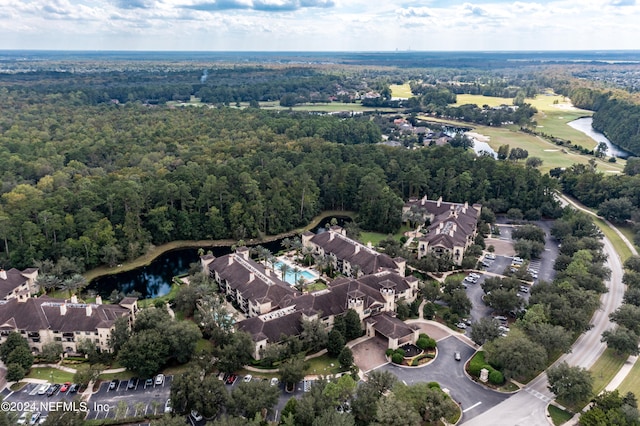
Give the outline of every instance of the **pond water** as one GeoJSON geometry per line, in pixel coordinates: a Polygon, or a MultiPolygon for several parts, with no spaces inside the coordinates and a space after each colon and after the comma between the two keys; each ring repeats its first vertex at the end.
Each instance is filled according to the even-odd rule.
{"type": "Polygon", "coordinates": [[[583,117],[567,123],[571,127],[584,133],[595,141],[594,150],[600,142],[604,142],[608,148],[606,154],[608,156],[613,156],[621,158],[626,158],[630,156],[630,153],[610,142],[605,135],[593,129],[592,124],[593,121],[592,117],[583,117]]]}
{"type": "MultiPolygon", "coordinates": [[[[141,294],[141,298],[153,298],[165,295],[170,291],[173,277],[179,275],[187,273],[191,264],[199,261],[198,248],[186,248],[163,253],[148,265],[129,271],[100,277],[94,280],[87,286],[86,291],[93,291],[107,299],[114,289],[126,294],[135,291],[141,294]]],[[[220,246],[218,247],[202,247],[206,252],[210,251],[217,257],[231,253],[231,246],[220,246]]],[[[272,242],[260,244],[274,253],[283,249],[280,239],[272,242]]],[[[327,218],[321,222],[315,230],[316,233],[326,231],[325,225],[333,218],[327,218]]],[[[351,219],[344,217],[337,217],[338,225],[342,225],[351,219]]]]}

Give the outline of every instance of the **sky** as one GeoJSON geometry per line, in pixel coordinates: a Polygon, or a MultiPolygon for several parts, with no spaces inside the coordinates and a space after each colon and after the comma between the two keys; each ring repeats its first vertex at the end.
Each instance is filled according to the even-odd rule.
{"type": "Polygon", "coordinates": [[[483,51],[538,50],[601,50],[640,49],[640,0],[548,0],[526,1],[484,0],[471,1],[453,0],[420,0],[410,1],[388,0],[0,0],[0,49],[93,50],[246,51],[483,51]]]}

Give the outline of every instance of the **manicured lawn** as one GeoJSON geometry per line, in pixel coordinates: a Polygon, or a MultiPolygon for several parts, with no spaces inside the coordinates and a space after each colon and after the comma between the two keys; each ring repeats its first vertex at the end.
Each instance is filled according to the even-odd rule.
{"type": "Polygon", "coordinates": [[[640,362],[636,362],[625,379],[623,381],[618,388],[621,395],[623,395],[629,392],[633,392],[636,396],[640,394],[640,362]]]}
{"type": "Polygon", "coordinates": [[[596,223],[613,245],[616,252],[620,257],[620,258],[623,263],[631,256],[631,252],[629,248],[616,232],[607,225],[603,220],[598,218],[594,218],[594,222],[596,223]]]}
{"type": "Polygon", "coordinates": [[[127,380],[132,377],[134,377],[134,373],[130,371],[126,370],[128,371],[120,372],[116,373],[102,374],[99,376],[99,380],[106,381],[110,381],[114,379],[123,380],[127,380]]]}
{"type": "Polygon", "coordinates": [[[597,394],[602,391],[617,373],[625,362],[626,357],[621,357],[616,355],[613,350],[607,348],[601,357],[594,364],[589,371],[590,371],[594,380],[593,389],[593,395],[597,394]]]}
{"type": "Polygon", "coordinates": [[[389,108],[377,108],[364,106],[359,103],[346,103],[336,102],[326,103],[300,104],[290,108],[280,106],[278,102],[264,102],[260,104],[261,109],[274,110],[282,110],[305,111],[328,112],[339,112],[343,111],[346,112],[377,111],[389,112],[398,111],[397,109],[389,108]]]}
{"type": "Polygon", "coordinates": [[[307,363],[310,366],[306,372],[307,375],[326,375],[339,373],[341,371],[337,359],[332,358],[325,354],[325,355],[308,360],[307,363]]]}
{"type": "Polygon", "coordinates": [[[327,288],[327,285],[320,281],[317,281],[317,282],[310,284],[306,286],[306,290],[310,292],[322,290],[327,288]]]}
{"type": "Polygon", "coordinates": [[[53,383],[62,383],[74,381],[73,380],[74,373],[70,373],[54,368],[46,367],[42,368],[38,368],[32,367],[26,378],[39,379],[46,380],[53,383]]]}
{"type": "Polygon", "coordinates": [[[398,85],[390,85],[390,88],[392,97],[397,98],[409,98],[414,96],[411,91],[410,86],[408,83],[404,83],[406,84],[398,85]]]}
{"type": "MultiPolygon", "coordinates": [[[[374,232],[364,232],[364,231],[360,233],[359,241],[365,244],[370,242],[375,248],[379,243],[379,242],[388,238],[390,234],[386,234],[374,232]]],[[[411,230],[410,226],[403,225],[398,232],[392,235],[393,239],[398,240],[404,235],[404,233],[411,230]]]]}
{"type": "Polygon", "coordinates": [[[459,106],[469,104],[474,104],[480,107],[487,105],[491,107],[494,107],[502,105],[513,105],[513,98],[490,97],[488,96],[465,94],[457,94],[456,97],[457,102],[451,106],[459,106]]]}
{"type": "Polygon", "coordinates": [[[557,407],[553,405],[548,405],[548,411],[554,425],[558,426],[563,424],[570,420],[573,416],[573,414],[557,407]]]}
{"type": "MultiPolygon", "coordinates": [[[[501,145],[509,145],[511,149],[517,147],[525,149],[529,152],[529,157],[537,157],[543,160],[543,164],[539,169],[544,173],[553,168],[560,167],[568,168],[575,163],[584,164],[588,164],[588,161],[594,157],[582,155],[571,151],[564,147],[556,145],[542,138],[505,128],[498,128],[486,126],[476,126],[473,131],[489,137],[490,139],[488,143],[496,152],[501,145]]],[[[624,167],[623,162],[611,163],[597,159],[597,166],[599,170],[608,173],[621,173],[624,167]]]]}

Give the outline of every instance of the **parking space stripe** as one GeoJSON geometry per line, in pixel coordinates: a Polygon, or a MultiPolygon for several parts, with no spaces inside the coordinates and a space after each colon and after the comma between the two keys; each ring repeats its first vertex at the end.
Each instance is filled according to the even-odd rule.
{"type": "Polygon", "coordinates": [[[461,411],[464,413],[465,413],[470,410],[482,404],[482,402],[480,401],[475,404],[461,411]]]}

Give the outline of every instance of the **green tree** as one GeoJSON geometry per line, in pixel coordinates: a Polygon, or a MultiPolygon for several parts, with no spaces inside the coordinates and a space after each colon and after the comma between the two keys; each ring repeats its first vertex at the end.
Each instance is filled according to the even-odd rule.
{"type": "Polygon", "coordinates": [[[248,333],[238,331],[233,334],[231,341],[221,348],[217,347],[215,348],[214,353],[218,358],[217,365],[220,370],[226,372],[235,372],[251,361],[253,352],[255,346],[251,337],[248,333]]]}
{"type": "Polygon", "coordinates": [[[327,352],[329,356],[333,357],[337,357],[345,346],[345,340],[342,334],[336,329],[332,329],[332,330],[328,335],[327,348],[327,352]]]}
{"type": "Polygon", "coordinates": [[[314,320],[303,320],[302,325],[301,340],[309,352],[314,353],[326,347],[327,343],[328,334],[324,325],[320,319],[316,319],[314,320]]]}
{"type": "Polygon", "coordinates": [[[165,338],[169,345],[168,354],[171,358],[175,358],[177,362],[183,364],[190,360],[196,349],[197,342],[203,337],[197,325],[189,321],[181,321],[179,322],[172,322],[166,329],[165,338]]]}
{"type": "Polygon", "coordinates": [[[19,333],[15,332],[11,332],[7,337],[4,343],[0,345],[0,359],[7,365],[9,355],[15,348],[22,347],[29,350],[29,346],[27,340],[19,333]]]}
{"type": "Polygon", "coordinates": [[[137,373],[143,377],[149,377],[157,373],[165,362],[169,353],[169,345],[165,336],[156,330],[143,330],[132,335],[126,343],[122,347],[118,355],[118,361],[126,368],[137,373]]]}
{"type": "Polygon", "coordinates": [[[470,337],[476,344],[481,345],[488,341],[491,341],[497,338],[502,334],[499,328],[499,323],[495,320],[493,318],[483,317],[472,325],[470,337]]]}
{"type": "Polygon", "coordinates": [[[252,381],[250,382],[242,382],[231,391],[231,401],[230,408],[233,413],[248,418],[252,418],[263,410],[270,411],[278,400],[279,392],[278,388],[272,386],[266,381],[252,381]]]}
{"type": "Polygon", "coordinates": [[[348,347],[347,346],[343,347],[338,356],[338,361],[342,369],[350,369],[354,364],[354,358],[352,350],[348,347]]]}
{"type": "Polygon", "coordinates": [[[361,320],[357,312],[352,309],[348,309],[344,316],[345,328],[345,333],[344,335],[347,342],[357,338],[361,337],[363,333],[361,320]]]}
{"type": "Polygon", "coordinates": [[[165,414],[158,419],[152,420],[151,423],[152,426],[185,426],[185,417],[172,414],[165,414]]]}
{"type": "Polygon", "coordinates": [[[51,342],[43,345],[42,349],[41,356],[45,362],[50,363],[54,363],[59,362],[64,351],[62,344],[59,342],[51,342]]]}
{"type": "Polygon", "coordinates": [[[16,382],[22,380],[25,376],[27,372],[20,363],[14,363],[7,364],[7,368],[6,377],[7,381],[11,382],[15,381],[16,382]]]}
{"type": "Polygon", "coordinates": [[[547,354],[543,347],[533,342],[516,329],[512,329],[507,336],[487,343],[485,345],[485,359],[494,366],[500,368],[506,378],[519,377],[526,377],[534,373],[543,369],[547,360],[547,354]]]}
{"type": "Polygon", "coordinates": [[[29,370],[33,364],[34,358],[30,350],[23,346],[19,346],[14,349],[8,356],[6,361],[7,365],[15,364],[19,364],[25,371],[25,372],[29,370]]]}
{"type": "Polygon", "coordinates": [[[613,330],[607,330],[602,333],[601,341],[606,342],[607,346],[620,355],[638,355],[640,351],[638,347],[639,338],[637,334],[630,330],[624,327],[619,327],[613,330]]]}
{"type": "Polygon", "coordinates": [[[281,364],[279,369],[280,379],[285,384],[288,389],[291,389],[293,386],[304,378],[305,372],[308,366],[303,357],[296,356],[285,361],[281,364]]]}
{"type": "Polygon", "coordinates": [[[410,404],[410,403],[399,398],[393,394],[379,399],[376,412],[376,420],[372,425],[381,426],[419,426],[422,424],[422,420],[419,414],[410,404]]]}
{"type": "Polygon", "coordinates": [[[61,410],[59,411],[53,411],[49,412],[43,425],[46,426],[57,426],[61,425],[70,426],[83,426],[85,423],[85,415],[87,414],[79,410],[77,411],[67,411],[61,410]]]}
{"type": "Polygon", "coordinates": [[[636,334],[640,334],[640,307],[634,305],[626,304],[622,304],[616,311],[612,312],[609,316],[611,320],[621,326],[622,326],[636,334]]]}
{"type": "Polygon", "coordinates": [[[577,366],[570,366],[564,362],[547,370],[547,375],[549,383],[548,387],[550,391],[554,393],[556,397],[573,405],[590,397],[592,393],[593,379],[589,371],[577,366]]]}
{"type": "Polygon", "coordinates": [[[213,417],[223,410],[229,403],[229,394],[222,382],[212,375],[205,375],[204,370],[194,366],[184,373],[175,376],[171,385],[171,392],[170,396],[172,403],[173,410],[178,413],[183,414],[188,413],[192,410],[196,410],[204,416],[208,418],[213,417]]]}

